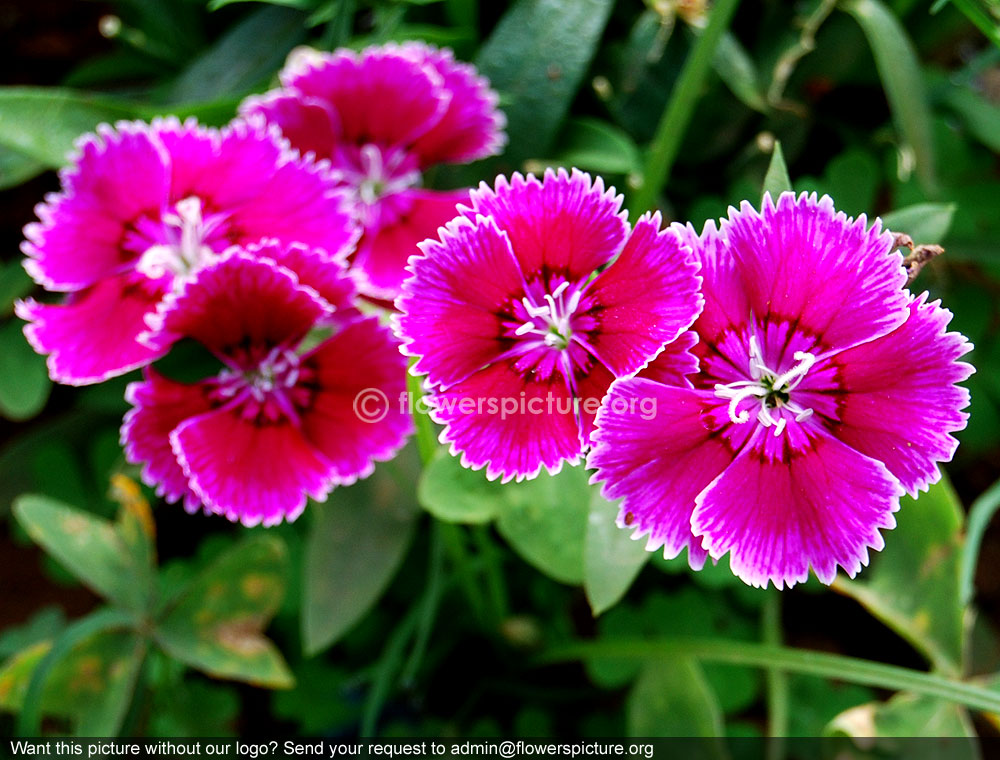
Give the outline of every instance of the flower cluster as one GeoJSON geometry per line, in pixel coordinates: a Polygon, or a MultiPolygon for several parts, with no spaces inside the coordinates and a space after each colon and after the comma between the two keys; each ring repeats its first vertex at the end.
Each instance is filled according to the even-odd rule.
{"type": "Polygon", "coordinates": [[[367,387],[395,397],[405,388],[405,362],[390,331],[374,317],[363,318],[356,305],[359,281],[369,294],[394,296],[404,263],[418,242],[454,215],[455,203],[468,193],[418,190],[421,170],[435,163],[465,161],[496,151],[504,140],[496,96],[470,66],[456,62],[448,51],[410,44],[326,55],[299,51],[282,75],[285,90],[244,103],[239,118],[220,131],[172,118],[104,125],[78,142],[76,154],[60,175],[62,188],[35,209],[39,220],[25,227],[26,269],[45,290],[67,294],[61,302],[21,301],[17,306],[28,340],[47,360],[52,379],[74,385],[94,383],[144,367],[144,380],[130,385],[126,396],[133,405],[121,432],[128,459],[144,465],[144,479],[168,499],[251,524],[271,524],[298,516],[308,495],[320,500],[334,487],[368,475],[375,461],[391,457],[410,433],[410,418],[392,410],[375,424],[362,424],[352,412],[353,396],[367,387]],[[196,342],[214,362],[201,382],[184,385],[149,365],[166,356],[177,341],[196,342]],[[352,258],[360,278],[346,272],[352,258]]]}
{"type": "Polygon", "coordinates": [[[402,398],[408,356],[424,383],[442,439],[465,465],[503,482],[586,461],[609,499],[622,499],[618,524],[671,558],[685,550],[693,568],[728,555],[734,573],[752,585],[790,586],[814,574],[829,584],[839,566],[853,577],[881,545],[904,493],[915,494],[940,478],[938,463],[951,459],[966,419],[969,342],[947,329],[951,314],[924,294],[912,295],[891,233],[835,211],[831,199],[787,193],[756,210],[748,204],[700,232],[647,213],[630,225],[615,190],[575,169],[498,178],[492,187],[444,192],[421,188],[423,173],[435,164],[469,162],[499,151],[505,140],[496,95],[472,67],[433,47],[410,43],[328,54],[298,50],[281,73],[281,88],[245,101],[235,122],[219,131],[171,118],[101,127],[78,143],[78,153],[25,231],[26,269],[45,290],[66,294],[61,303],[19,302],[26,335],[58,382],[88,385],[142,367],[142,379],[129,384],[121,438],[127,457],[164,499],[254,525],[293,520],[314,499],[365,476],[400,449],[413,427],[407,410],[391,405],[373,418],[358,415],[359,397],[402,398]],[[178,377],[165,357],[195,346],[202,357],[178,377]],[[371,313],[394,299],[393,330],[371,313]]]}

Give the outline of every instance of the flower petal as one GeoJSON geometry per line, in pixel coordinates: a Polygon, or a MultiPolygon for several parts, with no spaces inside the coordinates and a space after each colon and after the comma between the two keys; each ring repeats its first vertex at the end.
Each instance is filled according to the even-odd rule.
{"type": "Polygon", "coordinates": [[[699,340],[698,335],[694,330],[688,330],[680,335],[677,339],[667,344],[664,348],[637,376],[650,379],[666,385],[681,387],[693,387],[689,376],[693,375],[699,371],[699,361],[693,351],[699,340]]]}
{"type": "Polygon", "coordinates": [[[619,377],[642,368],[668,343],[673,341],[695,321],[703,302],[699,289],[698,269],[690,250],[673,230],[660,231],[659,213],[643,216],[636,224],[620,256],[592,282],[585,299],[590,306],[581,316],[597,323],[588,331],[589,343],[597,357],[619,377]]]}
{"type": "Polygon", "coordinates": [[[125,272],[138,253],[123,250],[122,242],[130,222],[145,213],[158,215],[168,199],[169,186],[168,159],[156,136],[156,127],[138,123],[120,122],[115,129],[101,124],[96,134],[86,135],[77,143],[78,154],[71,165],[60,173],[63,190],[49,196],[35,210],[41,222],[26,225],[22,250],[28,257],[24,265],[35,280],[49,290],[70,291],[82,289],[102,279],[125,272]]]}
{"type": "Polygon", "coordinates": [[[687,547],[689,564],[696,569],[703,565],[706,555],[691,529],[691,518],[696,496],[734,461],[734,452],[722,436],[710,414],[712,403],[703,393],[687,388],[673,388],[645,378],[630,378],[616,381],[598,413],[588,467],[595,468],[593,482],[604,481],[603,492],[608,499],[623,499],[618,521],[620,527],[633,529],[633,538],[647,537],[647,550],[663,549],[665,558],[674,558],[687,547]]]}
{"type": "Polygon", "coordinates": [[[309,443],[332,464],[332,473],[337,485],[346,485],[373,472],[375,462],[390,460],[402,446],[412,430],[412,418],[405,402],[406,384],[406,363],[392,334],[373,316],[350,324],[304,357],[303,367],[316,373],[310,383],[314,390],[312,401],[302,414],[302,430],[309,443]]]}
{"type": "Polygon", "coordinates": [[[170,433],[187,419],[207,412],[212,408],[207,386],[199,384],[184,384],[169,379],[148,367],[144,372],[144,381],[128,384],[125,397],[134,406],[125,415],[121,431],[121,441],[127,460],[135,464],[144,464],[142,475],[143,482],[156,489],[157,495],[172,503],[184,497],[186,509],[191,513],[199,507],[200,501],[189,488],[188,481],[172,450],[169,437],[170,433]]]}
{"type": "Polygon", "coordinates": [[[887,335],[834,356],[845,392],[839,409],[840,423],[833,431],[836,436],[862,453],[882,461],[912,496],[941,479],[937,462],[950,461],[959,443],[950,433],[964,429],[968,414],[962,411],[969,403],[969,390],[955,385],[969,377],[975,369],[958,359],[973,348],[964,336],[946,330],[952,315],[937,302],[928,302],[925,292],[911,301],[907,323],[887,335]]]}
{"type": "Polygon", "coordinates": [[[434,420],[447,426],[440,436],[441,443],[451,443],[452,454],[461,453],[462,465],[476,470],[485,467],[488,479],[502,478],[504,482],[536,477],[543,466],[551,473],[557,472],[565,460],[574,465],[582,452],[581,436],[573,399],[560,373],[551,374],[545,381],[526,378],[512,366],[512,361],[502,361],[485,368],[445,391],[439,391],[431,397],[434,407],[431,413],[434,420]]]}
{"type": "Polygon", "coordinates": [[[509,181],[504,177],[497,177],[495,189],[483,184],[471,194],[471,208],[462,207],[462,212],[472,220],[478,215],[491,217],[499,228],[507,233],[515,256],[529,282],[541,278],[547,286],[555,276],[575,283],[588,277],[598,268],[608,262],[622,249],[628,229],[625,212],[619,213],[623,199],[610,188],[606,191],[600,176],[592,182],[590,176],[575,169],[569,175],[563,168],[557,172],[547,169],[541,182],[533,175],[523,176],[516,172],[509,181]]]}
{"type": "Polygon", "coordinates": [[[807,448],[785,447],[785,456],[765,456],[759,445],[763,439],[774,439],[764,428],[712,485],[699,495],[690,526],[713,558],[719,559],[729,551],[731,570],[748,584],[763,587],[770,581],[778,588],[807,580],[810,566],[823,583],[832,583],[838,563],[852,578],[868,561],[868,549],[881,550],[884,544],[879,529],[893,529],[902,488],[882,463],[861,454],[823,431],[816,431],[807,448]]]}
{"type": "Polygon", "coordinates": [[[356,283],[349,274],[342,259],[332,258],[322,249],[313,249],[297,243],[286,244],[273,239],[266,239],[259,244],[247,246],[246,251],[251,256],[270,260],[294,273],[300,285],[311,288],[336,311],[337,322],[346,318],[355,318],[359,313],[355,305],[356,283]]]}
{"type": "Polygon", "coordinates": [[[498,153],[506,143],[506,136],[502,131],[507,121],[498,107],[498,94],[490,88],[487,80],[478,74],[474,66],[455,60],[451,50],[440,49],[418,42],[407,42],[402,47],[403,52],[432,67],[440,75],[444,87],[451,95],[447,108],[439,121],[415,141],[413,148],[420,156],[424,167],[439,163],[465,163],[498,153]]]}
{"type": "Polygon", "coordinates": [[[170,434],[171,445],[192,489],[204,504],[207,512],[223,514],[232,521],[240,520],[247,528],[259,524],[269,526],[296,519],[304,509],[307,495],[319,500],[324,499],[331,489],[330,464],[315,452],[295,425],[283,417],[272,423],[259,423],[244,418],[239,412],[222,408],[186,420],[170,434]]]}
{"type": "Polygon", "coordinates": [[[760,214],[745,201],[739,212],[731,209],[729,219],[723,221],[722,232],[747,292],[754,317],[763,322],[791,322],[817,337],[829,349],[846,349],[892,331],[906,320],[908,296],[903,289],[906,279],[900,253],[892,253],[893,235],[882,231],[878,220],[869,228],[863,215],[854,220],[835,210],[828,195],[818,200],[815,195],[795,197],[792,193],[782,193],[775,208],[767,195],[760,214]]]}
{"type": "Polygon", "coordinates": [[[441,119],[448,106],[449,94],[442,86],[442,78],[433,67],[420,64],[394,46],[368,47],[359,54],[344,49],[331,54],[315,53],[292,63],[282,74],[282,82],[285,87],[302,95],[328,104],[340,120],[340,137],[343,142],[359,144],[372,143],[384,147],[406,145],[425,133],[441,119]]]}
{"type": "Polygon", "coordinates": [[[440,228],[457,216],[456,204],[469,199],[466,191],[440,192],[425,190],[412,190],[399,193],[399,208],[407,209],[399,216],[394,215],[391,222],[367,232],[360,242],[354,261],[354,268],[361,280],[360,287],[365,294],[375,298],[394,300],[402,291],[402,283],[409,275],[406,266],[410,257],[421,254],[416,244],[436,237],[440,228]]]}
{"type": "Polygon", "coordinates": [[[149,319],[150,331],[143,339],[151,346],[166,347],[181,337],[193,338],[218,355],[234,358],[247,347],[294,347],[318,321],[329,313],[331,307],[311,289],[301,287],[293,272],[268,260],[258,258],[234,248],[228,255],[199,271],[180,293],[167,298],[156,317],[149,319]]]}
{"type": "Polygon", "coordinates": [[[278,126],[282,134],[296,150],[303,154],[312,153],[318,158],[331,158],[339,141],[340,128],[338,117],[329,104],[318,99],[283,90],[274,90],[263,95],[249,97],[239,105],[239,114],[244,117],[262,116],[267,122],[278,126]]]}
{"type": "Polygon", "coordinates": [[[27,339],[38,353],[46,355],[50,376],[55,381],[72,385],[83,385],[100,382],[149,363],[166,353],[167,344],[152,348],[137,342],[137,337],[146,330],[145,316],[152,314],[164,290],[161,284],[133,272],[99,281],[95,286],[71,295],[66,303],[53,305],[42,304],[30,299],[16,304],[16,315],[30,323],[23,328],[27,339]]]}
{"type": "Polygon", "coordinates": [[[424,255],[412,257],[410,264],[411,276],[403,285],[403,295],[395,302],[399,312],[397,333],[403,341],[403,353],[420,358],[411,370],[416,374],[427,374],[427,384],[447,387],[458,382],[499,357],[512,343],[502,336],[510,304],[524,294],[525,288],[521,272],[512,254],[507,235],[499,229],[493,219],[479,217],[475,222],[463,217],[448,224],[440,233],[440,240],[427,240],[419,246],[424,255]]]}

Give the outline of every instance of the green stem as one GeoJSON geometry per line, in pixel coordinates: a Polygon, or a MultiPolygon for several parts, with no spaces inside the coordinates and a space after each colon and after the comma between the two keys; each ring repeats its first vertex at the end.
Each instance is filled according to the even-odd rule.
{"type": "Polygon", "coordinates": [[[721,639],[669,638],[635,640],[627,639],[599,642],[578,642],[555,648],[540,657],[536,662],[541,665],[591,659],[624,659],[628,660],[673,659],[686,656],[700,660],[791,672],[839,680],[895,691],[907,691],[949,701],[987,712],[1000,714],[1000,694],[962,681],[938,675],[846,656],[751,642],[721,639]]]}
{"type": "Polygon", "coordinates": [[[441,523],[434,521],[431,527],[429,568],[427,581],[421,603],[421,609],[412,650],[401,679],[404,685],[410,685],[415,679],[429,641],[443,589],[443,542],[441,534],[441,523]]]}
{"type": "MultiPolygon", "coordinates": [[[[787,673],[777,668],[769,668],[766,675],[767,697],[768,735],[771,739],[767,746],[767,760],[781,760],[784,754],[784,749],[781,739],[788,736],[789,710],[789,687],[787,673]]],[[[762,612],[762,633],[765,644],[780,647],[782,644],[781,593],[771,588],[767,593],[762,612]]]]}
{"type": "Polygon", "coordinates": [[[815,49],[815,35],[822,24],[829,16],[837,5],[837,0],[822,0],[811,15],[803,23],[801,33],[796,43],[782,54],[775,65],[772,80],[767,93],[767,100],[770,105],[776,106],[781,103],[786,86],[799,61],[815,49]]]}
{"type": "Polygon", "coordinates": [[[136,621],[132,615],[115,609],[102,609],[69,625],[55,640],[47,653],[33,670],[16,724],[15,734],[26,737],[36,737],[41,735],[41,711],[45,685],[52,668],[75,647],[82,642],[98,633],[135,627],[136,621]]]}
{"type": "Polygon", "coordinates": [[[501,566],[501,557],[489,533],[489,527],[481,526],[471,526],[472,537],[479,555],[483,557],[487,587],[492,605],[493,615],[497,625],[507,618],[509,609],[507,590],[501,566]]]}
{"type": "Polygon", "coordinates": [[[439,522],[440,533],[451,562],[454,580],[459,584],[468,601],[476,619],[481,624],[487,623],[486,609],[483,597],[473,580],[475,570],[474,565],[466,547],[463,532],[460,526],[439,522]]]}
{"type": "Polygon", "coordinates": [[[424,395],[421,383],[421,378],[407,373],[407,388],[412,409],[412,414],[416,431],[415,437],[418,451],[422,464],[426,467],[433,458],[438,448],[436,435],[433,422],[421,402],[424,395]]]}
{"type": "Polygon", "coordinates": [[[977,564],[982,541],[987,527],[1000,506],[1000,480],[979,497],[970,508],[966,528],[966,538],[962,552],[960,568],[960,601],[963,607],[971,603],[974,593],[974,583],[977,564]]]}
{"type": "Polygon", "coordinates": [[[716,48],[738,5],[740,0],[717,0],[709,15],[707,26],[697,39],[676,83],[652,141],[640,184],[629,205],[632,211],[639,214],[653,207],[659,194],[665,186],[685,132],[713,61],[716,48]]]}

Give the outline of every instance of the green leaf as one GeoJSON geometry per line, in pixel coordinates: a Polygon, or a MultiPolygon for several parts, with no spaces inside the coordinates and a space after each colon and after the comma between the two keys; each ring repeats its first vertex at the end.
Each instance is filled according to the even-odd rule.
{"type": "MultiPolygon", "coordinates": [[[[857,745],[865,750],[864,757],[902,757],[930,760],[940,756],[940,747],[911,741],[900,742],[900,737],[976,737],[967,709],[959,705],[930,697],[901,692],[884,703],[875,702],[857,706],[841,713],[826,727],[824,734],[828,736],[842,735],[864,740],[857,745]]],[[[954,741],[948,744],[948,757],[958,760],[978,760],[979,754],[975,743],[954,741]]],[[[851,757],[850,753],[837,756],[851,757]]]]}
{"type": "Polygon", "coordinates": [[[731,33],[727,32],[721,36],[714,54],[713,65],[715,71],[726,85],[738,99],[751,109],[765,113],[768,109],[762,90],[759,76],[755,64],[739,41],[731,33]]]}
{"type": "MultiPolygon", "coordinates": [[[[41,704],[42,714],[74,720],[78,736],[112,736],[117,733],[130,705],[139,672],[145,658],[147,644],[137,633],[125,631],[107,631],[94,634],[75,646],[53,666],[46,679],[41,704]]],[[[43,641],[23,650],[8,660],[0,670],[0,709],[16,712],[20,711],[34,671],[51,649],[51,641],[43,641]]]]}
{"type": "Polygon", "coordinates": [[[459,457],[453,456],[443,447],[439,447],[432,460],[421,474],[417,488],[417,499],[421,506],[438,519],[451,523],[481,524],[489,522],[499,514],[505,502],[504,488],[499,482],[487,480],[484,471],[474,471],[462,466],[459,457]]]}
{"type": "Polygon", "coordinates": [[[970,133],[977,139],[994,152],[1000,152],[1000,130],[996,129],[1000,121],[1000,107],[987,100],[980,94],[966,87],[957,87],[950,85],[945,90],[945,101],[961,118],[970,133]]]}
{"type": "Polygon", "coordinates": [[[783,154],[780,141],[775,140],[771,159],[763,182],[763,191],[770,194],[772,199],[776,202],[781,193],[793,190],[792,185],[783,154]]]}
{"type": "MultiPolygon", "coordinates": [[[[724,735],[722,715],[717,700],[697,662],[690,658],[678,658],[674,660],[648,662],[643,668],[629,695],[626,706],[627,734],[634,737],[719,737],[724,735]]],[[[694,757],[720,757],[721,747],[713,741],[690,746],[694,757]]]]}
{"type": "Polygon", "coordinates": [[[0,317],[7,317],[13,313],[13,302],[17,299],[28,295],[33,289],[35,285],[21,264],[20,258],[0,264],[0,317]]]}
{"type": "Polygon", "coordinates": [[[0,324],[0,415],[15,421],[29,419],[37,414],[45,405],[50,393],[52,384],[48,376],[45,360],[35,352],[27,342],[22,332],[20,319],[0,324]]]}
{"type": "Polygon", "coordinates": [[[907,233],[917,244],[938,244],[945,238],[949,231],[956,208],[955,204],[926,203],[913,205],[881,216],[883,227],[894,232],[907,233]]]}
{"type": "Polygon", "coordinates": [[[904,498],[897,519],[897,527],[886,535],[886,548],[872,560],[872,566],[855,581],[838,578],[835,583],[837,589],[853,597],[922,653],[942,672],[955,675],[961,671],[962,651],[964,636],[964,610],[959,597],[963,512],[960,502],[947,480],[943,480],[917,499],[904,498]]]}
{"type": "Polygon", "coordinates": [[[0,146],[0,190],[11,188],[21,184],[44,172],[48,167],[43,163],[31,157],[5,146],[0,146]]]}
{"type": "Polygon", "coordinates": [[[209,11],[214,11],[226,6],[238,3],[257,2],[263,2],[271,5],[288,7],[303,10],[310,10],[318,6],[318,0],[210,0],[207,7],[209,11]]]}
{"type": "Polygon", "coordinates": [[[145,552],[137,553],[121,533],[120,526],[44,496],[26,494],[15,501],[13,514],[29,536],[90,588],[126,609],[137,611],[146,611],[153,600],[153,574],[145,552]]]}
{"type": "Polygon", "coordinates": [[[519,555],[542,572],[561,582],[574,585],[584,582],[584,536],[586,531],[591,494],[586,471],[580,466],[564,466],[557,475],[549,475],[544,470],[535,479],[504,486],[507,500],[497,520],[498,531],[519,555]]]}
{"type": "Polygon", "coordinates": [[[584,542],[584,588],[593,613],[596,617],[619,602],[625,594],[651,555],[645,550],[645,540],[632,540],[631,531],[619,528],[616,524],[618,502],[611,503],[601,495],[599,489],[593,489],[584,542]]]}
{"type": "Polygon", "coordinates": [[[915,163],[917,174],[926,192],[934,193],[936,184],[930,113],[918,59],[912,43],[895,15],[879,0],[848,0],[839,6],[852,15],[861,27],[871,48],[901,140],[903,152],[910,153],[915,163]]]}
{"type": "Polygon", "coordinates": [[[407,455],[380,466],[372,477],[349,488],[336,490],[325,504],[314,506],[314,522],[310,530],[306,548],[302,626],[303,647],[307,654],[315,654],[335,642],[366,614],[379,599],[400,566],[414,535],[419,510],[414,500],[412,484],[415,465],[407,455]]]}
{"type": "Polygon", "coordinates": [[[234,26],[214,45],[195,59],[170,87],[165,98],[168,102],[177,103],[210,101],[227,96],[245,95],[267,81],[280,68],[289,52],[305,39],[304,20],[301,11],[285,7],[265,7],[251,14],[234,26]]]}
{"type": "Polygon", "coordinates": [[[0,87],[0,145],[16,151],[48,168],[58,168],[64,165],[76,139],[83,133],[92,131],[100,122],[113,123],[118,120],[136,118],[139,114],[136,108],[126,103],[67,89],[54,88],[0,87]]]}
{"type": "Polygon", "coordinates": [[[555,157],[555,165],[570,166],[599,173],[628,174],[641,171],[641,160],[639,150],[632,138],[624,131],[603,120],[590,117],[584,117],[569,120],[559,139],[560,148],[555,157]]]}
{"type": "Polygon", "coordinates": [[[549,155],[555,136],[594,55],[613,4],[613,0],[518,0],[505,14],[480,50],[476,63],[480,71],[505,98],[509,146],[504,157],[505,163],[517,166],[526,158],[549,155]]]}
{"type": "Polygon", "coordinates": [[[167,606],[154,634],[156,642],[171,656],[214,677],[231,679],[271,688],[286,688],[293,685],[294,680],[280,652],[262,632],[278,609],[285,592],[288,569],[287,551],[283,542],[274,535],[258,535],[245,539],[213,562],[194,578],[167,606]]]}

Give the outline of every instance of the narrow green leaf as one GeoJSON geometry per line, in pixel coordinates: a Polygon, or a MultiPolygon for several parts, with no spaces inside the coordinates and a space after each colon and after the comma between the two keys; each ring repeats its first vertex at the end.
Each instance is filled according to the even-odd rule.
{"type": "Polygon", "coordinates": [[[926,656],[941,671],[953,674],[960,673],[964,635],[964,610],[959,597],[959,578],[962,538],[963,509],[950,484],[943,479],[916,500],[906,497],[897,516],[897,526],[888,538],[885,549],[873,558],[872,565],[859,580],[837,579],[835,588],[853,597],[926,656]]]}
{"type": "Polygon", "coordinates": [[[26,420],[36,415],[45,405],[51,390],[51,385],[44,358],[38,355],[27,342],[21,330],[23,323],[18,319],[0,325],[0,416],[13,420],[26,420]]]}
{"type": "Polygon", "coordinates": [[[287,688],[294,684],[294,680],[280,652],[262,632],[277,611],[285,592],[288,569],[287,551],[283,542],[274,535],[258,535],[245,539],[213,562],[188,584],[166,607],[154,633],[155,640],[171,656],[214,677],[231,679],[271,688],[287,688]]]}
{"type": "Polygon", "coordinates": [[[987,528],[1000,506],[1000,480],[977,498],[970,508],[968,516],[966,536],[962,551],[960,582],[960,601],[964,607],[972,601],[974,594],[974,583],[981,544],[987,528]]]}
{"type": "Polygon", "coordinates": [[[584,536],[586,531],[591,495],[586,472],[582,467],[564,466],[558,475],[549,475],[544,471],[535,479],[505,486],[506,503],[499,515],[497,525],[499,532],[522,558],[550,577],[567,584],[581,584],[584,576],[584,536]]]}
{"type": "Polygon", "coordinates": [[[555,157],[555,165],[578,168],[599,173],[629,174],[641,171],[641,160],[638,147],[626,132],[603,120],[590,117],[583,117],[569,120],[561,135],[558,143],[561,147],[555,157]]]}
{"type": "Polygon", "coordinates": [[[481,48],[476,61],[479,70],[506,99],[509,145],[504,158],[505,163],[517,167],[526,158],[549,155],[555,137],[594,54],[613,5],[613,0],[517,0],[503,16],[490,37],[481,48]]]}
{"type": "Polygon", "coordinates": [[[305,39],[304,18],[302,13],[294,8],[282,7],[265,7],[251,14],[234,26],[214,45],[195,59],[170,87],[166,95],[167,102],[180,103],[209,101],[229,96],[245,95],[266,82],[280,68],[289,52],[305,39]]]}
{"type": "Polygon", "coordinates": [[[751,109],[761,112],[766,112],[768,108],[765,100],[756,66],[743,46],[731,33],[727,32],[720,39],[715,51],[713,66],[717,74],[737,98],[751,109]]]}
{"type": "Polygon", "coordinates": [[[151,570],[144,560],[134,554],[114,525],[108,521],[40,495],[25,495],[16,500],[13,509],[14,516],[32,539],[93,590],[128,610],[145,611],[151,602],[153,590],[151,570]]]}
{"type": "Polygon", "coordinates": [[[891,108],[904,152],[910,152],[915,163],[917,175],[925,191],[932,194],[936,191],[935,165],[931,127],[931,118],[918,59],[912,43],[896,16],[879,0],[847,0],[840,6],[856,19],[867,38],[891,108]]]}
{"type": "Polygon", "coordinates": [[[473,471],[462,466],[459,457],[453,456],[442,446],[421,474],[417,487],[417,499],[422,507],[437,518],[446,522],[455,523],[478,524],[489,522],[499,514],[505,502],[504,487],[498,482],[490,482],[483,471],[473,471]]]}
{"type": "Polygon", "coordinates": [[[770,194],[772,199],[776,202],[781,193],[792,190],[793,188],[783,154],[780,141],[775,140],[772,155],[764,180],[763,191],[770,194]]]}
{"type": "Polygon", "coordinates": [[[258,2],[278,6],[283,6],[303,10],[311,10],[319,5],[318,0],[210,0],[207,7],[209,11],[214,11],[226,6],[239,3],[258,2]]]}
{"type": "Polygon", "coordinates": [[[48,168],[58,168],[64,165],[76,139],[83,133],[91,131],[100,123],[138,117],[138,109],[126,103],[67,89],[54,88],[0,87],[0,145],[16,151],[48,168]]]}
{"type": "MultiPolygon", "coordinates": [[[[720,737],[725,735],[722,715],[717,700],[698,663],[690,658],[678,658],[670,661],[658,660],[647,663],[643,668],[629,695],[626,707],[627,734],[634,737],[720,737]]],[[[715,741],[688,746],[693,758],[722,757],[721,745],[715,741]]]]}
{"type": "Polygon", "coordinates": [[[632,540],[631,531],[617,527],[618,502],[608,502],[595,487],[592,493],[584,542],[584,588],[593,613],[595,617],[618,603],[625,594],[651,555],[645,548],[645,540],[632,540]]]}
{"type": "Polygon", "coordinates": [[[961,118],[972,135],[992,151],[1000,153],[1000,131],[997,127],[1000,122],[1000,106],[994,104],[975,91],[967,87],[956,87],[950,84],[945,91],[945,101],[961,118]]]}
{"type": "Polygon", "coordinates": [[[886,214],[881,217],[883,227],[894,232],[908,234],[917,244],[939,244],[946,236],[950,229],[956,208],[955,204],[926,203],[910,206],[886,214]]]}
{"type": "Polygon", "coordinates": [[[314,654],[334,643],[367,613],[380,597],[397,571],[412,541],[419,511],[414,499],[412,484],[416,467],[412,457],[401,457],[380,466],[372,477],[349,488],[336,490],[326,504],[316,505],[306,548],[302,626],[303,646],[307,654],[314,654]]]}

